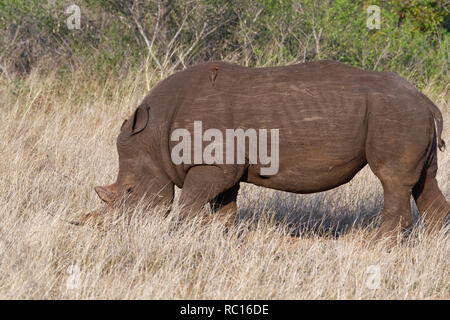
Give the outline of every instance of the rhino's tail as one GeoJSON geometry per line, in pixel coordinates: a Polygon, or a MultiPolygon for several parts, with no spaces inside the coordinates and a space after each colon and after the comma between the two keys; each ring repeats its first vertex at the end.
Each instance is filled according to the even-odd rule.
{"type": "Polygon", "coordinates": [[[429,98],[422,94],[423,97],[425,98],[426,102],[428,108],[432,114],[436,124],[437,138],[437,144],[440,151],[444,151],[446,146],[445,142],[442,138],[443,124],[443,118],[442,114],[440,110],[429,98]]]}

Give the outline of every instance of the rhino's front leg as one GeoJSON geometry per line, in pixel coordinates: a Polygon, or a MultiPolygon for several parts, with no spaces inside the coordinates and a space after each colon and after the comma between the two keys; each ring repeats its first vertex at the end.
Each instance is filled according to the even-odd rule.
{"type": "Polygon", "coordinates": [[[212,200],[211,199],[210,204],[212,211],[216,217],[225,219],[225,224],[227,229],[231,228],[234,224],[237,212],[237,200],[238,192],[240,187],[238,182],[236,185],[220,194],[212,200]]]}
{"type": "Polygon", "coordinates": [[[234,217],[236,213],[236,198],[239,187],[238,182],[240,178],[239,168],[227,166],[202,165],[191,168],[188,172],[180,195],[179,205],[181,216],[185,219],[200,215],[209,220],[204,211],[203,206],[212,200],[213,206],[213,210],[223,217],[227,215],[227,224],[230,224],[230,221],[234,221],[234,217]]]}

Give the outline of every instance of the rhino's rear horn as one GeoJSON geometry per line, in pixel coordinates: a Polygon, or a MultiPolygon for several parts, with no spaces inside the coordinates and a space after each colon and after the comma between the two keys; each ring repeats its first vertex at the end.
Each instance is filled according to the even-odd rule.
{"type": "Polygon", "coordinates": [[[113,185],[105,186],[99,186],[95,187],[95,190],[97,194],[103,201],[107,203],[111,203],[113,201],[117,198],[117,189],[115,184],[111,184],[113,185]]]}

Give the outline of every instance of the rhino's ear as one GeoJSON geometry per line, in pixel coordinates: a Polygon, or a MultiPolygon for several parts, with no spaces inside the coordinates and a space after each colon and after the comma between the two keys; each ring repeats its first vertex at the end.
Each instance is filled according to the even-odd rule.
{"type": "Polygon", "coordinates": [[[149,120],[149,107],[138,107],[134,114],[131,129],[131,135],[137,134],[138,133],[145,129],[149,120]]]}
{"type": "Polygon", "coordinates": [[[95,190],[97,194],[103,201],[107,203],[111,203],[113,201],[117,198],[117,189],[115,184],[107,186],[104,187],[100,186],[95,187],[95,190]]]}

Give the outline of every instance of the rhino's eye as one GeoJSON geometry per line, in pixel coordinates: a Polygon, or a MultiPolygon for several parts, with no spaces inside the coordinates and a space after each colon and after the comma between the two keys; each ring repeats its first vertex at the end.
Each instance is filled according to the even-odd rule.
{"type": "Polygon", "coordinates": [[[127,193],[132,193],[133,192],[133,188],[131,187],[130,187],[126,189],[127,193]]]}

